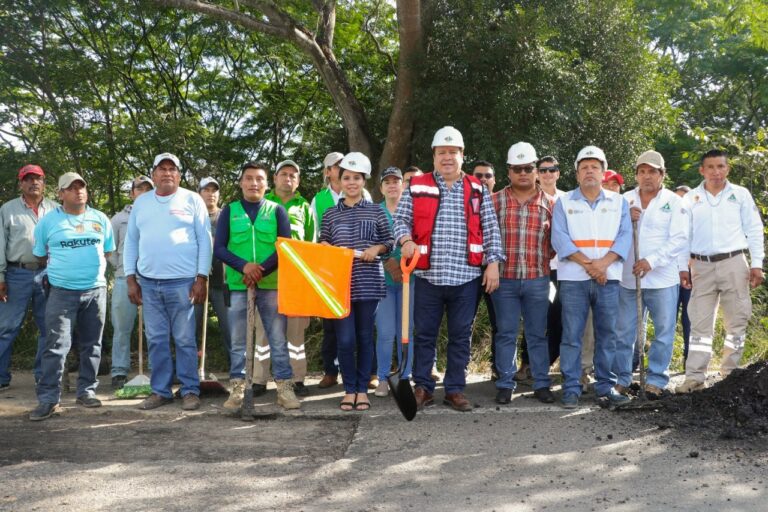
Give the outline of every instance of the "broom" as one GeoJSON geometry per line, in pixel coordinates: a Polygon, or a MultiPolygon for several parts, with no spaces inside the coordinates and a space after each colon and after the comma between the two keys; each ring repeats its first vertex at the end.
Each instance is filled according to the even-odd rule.
{"type": "Polygon", "coordinates": [[[153,393],[150,384],[150,379],[143,374],[143,331],[142,308],[139,304],[138,309],[138,322],[139,326],[138,335],[138,357],[139,374],[124,385],[124,387],[116,391],[115,397],[121,399],[130,399],[142,397],[148,397],[153,393]]]}

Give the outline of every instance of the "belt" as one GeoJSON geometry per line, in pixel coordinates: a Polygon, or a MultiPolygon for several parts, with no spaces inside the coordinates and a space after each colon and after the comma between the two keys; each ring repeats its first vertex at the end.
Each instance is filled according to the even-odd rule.
{"type": "Polygon", "coordinates": [[[736,256],[743,254],[748,254],[748,249],[743,249],[725,253],[717,254],[709,256],[704,255],[700,255],[691,253],[691,258],[701,261],[705,261],[711,263],[721,261],[736,256]]]}
{"type": "Polygon", "coordinates": [[[43,269],[47,266],[45,264],[35,263],[14,262],[8,261],[7,266],[11,267],[22,268],[28,270],[38,270],[43,269]]]}

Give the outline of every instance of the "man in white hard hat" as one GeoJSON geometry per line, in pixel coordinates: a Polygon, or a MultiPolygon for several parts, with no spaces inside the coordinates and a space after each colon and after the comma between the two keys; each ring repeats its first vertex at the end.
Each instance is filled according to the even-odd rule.
{"type": "Polygon", "coordinates": [[[509,404],[515,387],[514,377],[516,370],[517,340],[521,315],[523,319],[527,345],[534,382],[534,396],[543,403],[553,403],[555,399],[551,391],[549,374],[550,360],[546,331],[549,302],[550,274],[549,262],[553,255],[551,240],[552,212],[555,200],[537,186],[536,165],[537,157],[534,147],[525,141],[511,145],[508,152],[507,166],[510,185],[492,196],[494,208],[497,215],[505,259],[501,264],[499,289],[492,294],[498,328],[496,354],[496,365],[499,377],[495,384],[497,389],[496,402],[500,404],[509,404]]]}
{"type": "Polygon", "coordinates": [[[478,180],[462,171],[464,144],[462,134],[453,127],[447,126],[437,131],[432,142],[434,171],[420,176],[414,176],[400,201],[394,217],[395,240],[400,244],[403,258],[411,258],[417,250],[420,254],[415,274],[415,294],[418,299],[418,313],[415,317],[415,337],[413,374],[417,404],[420,408],[432,404],[435,385],[431,372],[436,352],[436,342],[444,312],[448,323],[447,367],[444,379],[445,393],[444,403],[459,411],[470,411],[473,407],[464,394],[466,368],[469,360],[471,332],[480,285],[490,294],[499,286],[499,263],[503,258],[498,225],[489,192],[478,180]],[[484,261],[488,264],[484,273],[480,270],[484,261]]]}
{"type": "Polygon", "coordinates": [[[685,199],[690,210],[691,220],[690,243],[691,273],[682,272],[682,286],[693,287],[688,309],[691,325],[691,336],[684,383],[676,388],[676,392],[690,392],[704,387],[707,368],[711,358],[715,321],[718,305],[722,306],[726,333],[721,361],[721,374],[725,376],[738,367],[744,350],[746,331],[752,311],[750,289],[759,286],[764,280],[763,266],[764,248],[763,222],[750,192],[745,188],[731,183],[727,178],[730,171],[727,154],[720,150],[710,150],[703,155],[699,170],[704,179],[700,185],[686,194],[685,199]]]}
{"type": "Polygon", "coordinates": [[[619,313],[619,333],[613,372],[617,373],[617,388],[621,393],[629,387],[632,380],[633,356],[637,335],[637,322],[643,320],[637,318],[637,300],[636,279],[640,278],[643,309],[649,311],[654,327],[654,336],[648,355],[648,369],[645,391],[648,399],[657,399],[661,397],[669,381],[668,368],[672,357],[675,331],[680,270],[687,270],[687,264],[681,269],[677,268],[680,254],[688,251],[689,218],[681,198],[663,185],[665,173],[664,160],[660,153],[652,150],[642,153],[635,163],[637,187],[625,193],[624,198],[629,203],[631,220],[637,223],[639,260],[635,260],[633,249],[624,262],[620,290],[619,313]]]}
{"type": "Polygon", "coordinates": [[[631,248],[632,234],[628,205],[621,195],[601,188],[602,179],[608,165],[602,149],[594,146],[587,146],[578,153],[575,163],[579,187],[559,199],[555,206],[553,217],[552,242],[559,258],[558,273],[561,294],[563,331],[560,356],[562,373],[564,378],[562,403],[565,408],[576,408],[582,391],[581,378],[581,345],[588,312],[592,307],[595,331],[595,372],[597,380],[595,387],[597,395],[617,406],[627,403],[629,399],[615,390],[616,376],[612,371],[617,339],[617,312],[619,301],[619,283],[622,273],[622,261],[626,259],[631,248]]]}

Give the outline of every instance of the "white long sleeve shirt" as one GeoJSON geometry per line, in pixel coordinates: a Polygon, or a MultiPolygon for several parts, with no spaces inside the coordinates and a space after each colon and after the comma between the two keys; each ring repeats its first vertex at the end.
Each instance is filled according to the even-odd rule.
{"type": "Polygon", "coordinates": [[[207,208],[199,195],[180,187],[172,196],[157,196],[155,190],[143,194],[136,199],[130,214],[124,248],[124,272],[126,276],[137,274],[151,279],[169,279],[192,278],[197,275],[208,276],[211,268],[212,248],[211,228],[207,208]]]}
{"type": "Polygon", "coordinates": [[[727,182],[723,190],[715,196],[706,191],[702,182],[699,186],[687,193],[685,197],[691,214],[690,253],[699,255],[709,256],[746,249],[750,252],[751,268],[762,268],[765,252],[764,248],[763,225],[758,209],[750,193],[746,188],[727,182]]]}
{"type": "MultiPolygon", "coordinates": [[[[657,289],[679,285],[679,256],[688,252],[689,214],[684,202],[678,195],[663,187],[648,204],[638,221],[638,246],[640,259],[645,259],[651,267],[651,271],[641,278],[641,289],[657,289]]],[[[628,289],[636,289],[636,277],[631,273],[635,260],[633,247],[624,263],[621,286],[628,289]]],[[[639,191],[637,188],[623,194],[630,207],[643,209],[639,191]]]]}

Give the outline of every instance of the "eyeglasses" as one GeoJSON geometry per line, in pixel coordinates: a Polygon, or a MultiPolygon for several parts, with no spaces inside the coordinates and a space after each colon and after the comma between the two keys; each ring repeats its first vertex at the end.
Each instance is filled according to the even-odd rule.
{"type": "Polygon", "coordinates": [[[484,179],[489,179],[493,178],[494,174],[492,173],[481,173],[477,172],[479,173],[474,173],[474,177],[481,179],[486,178],[484,179]]]}
{"type": "Polygon", "coordinates": [[[528,174],[532,173],[535,169],[535,167],[533,166],[523,166],[525,167],[517,166],[509,166],[508,169],[509,170],[514,173],[517,174],[524,172],[528,174]]]}
{"type": "Polygon", "coordinates": [[[540,167],[537,172],[544,173],[554,173],[559,171],[559,167],[557,166],[554,166],[550,167],[540,167]]]}

